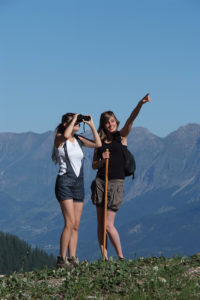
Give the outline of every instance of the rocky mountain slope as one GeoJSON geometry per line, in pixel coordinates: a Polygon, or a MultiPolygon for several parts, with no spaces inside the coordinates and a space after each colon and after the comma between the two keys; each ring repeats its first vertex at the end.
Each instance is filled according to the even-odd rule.
{"type": "MultiPolygon", "coordinates": [[[[146,129],[141,127],[133,128],[129,136],[128,144],[136,159],[137,168],[135,181],[128,177],[125,182],[124,201],[116,219],[116,223],[120,233],[126,256],[155,255],[162,253],[166,255],[181,254],[191,255],[199,250],[198,233],[200,229],[199,213],[200,207],[200,124],[189,124],[181,127],[164,138],[157,137],[146,129]]],[[[60,209],[54,195],[54,184],[58,168],[51,161],[51,154],[53,138],[53,131],[42,134],[28,133],[20,134],[8,133],[0,133],[0,229],[9,232],[16,234],[33,245],[37,245],[50,252],[57,252],[59,237],[63,222],[60,213],[60,209]]],[[[85,187],[86,191],[85,204],[80,228],[79,243],[79,256],[84,257],[89,255],[92,259],[99,257],[96,235],[96,213],[90,199],[90,184],[96,173],[91,168],[91,162],[93,153],[92,149],[85,149],[85,187]]]]}

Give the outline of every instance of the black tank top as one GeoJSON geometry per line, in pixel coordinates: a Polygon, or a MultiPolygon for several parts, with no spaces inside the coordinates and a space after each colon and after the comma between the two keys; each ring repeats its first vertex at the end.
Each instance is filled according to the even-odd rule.
{"type": "MultiPolygon", "coordinates": [[[[106,149],[109,149],[110,155],[110,157],[108,167],[108,179],[124,179],[125,175],[124,168],[124,157],[122,152],[122,148],[121,141],[115,140],[115,138],[114,138],[111,143],[108,144],[104,142],[102,142],[102,147],[98,148],[98,158],[102,159],[102,153],[106,151],[106,149]]],[[[97,175],[99,177],[104,180],[105,178],[105,165],[104,163],[103,167],[98,170],[97,175]]]]}

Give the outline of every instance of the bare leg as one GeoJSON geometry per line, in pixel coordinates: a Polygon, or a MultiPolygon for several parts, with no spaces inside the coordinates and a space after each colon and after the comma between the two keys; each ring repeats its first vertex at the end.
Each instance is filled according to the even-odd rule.
{"type": "Polygon", "coordinates": [[[112,244],[115,249],[118,256],[118,257],[123,258],[123,255],[120,240],[119,234],[117,230],[114,225],[115,218],[116,216],[116,212],[109,210],[107,212],[107,224],[106,229],[109,236],[110,240],[112,244]]]}
{"type": "Polygon", "coordinates": [[[68,200],[60,201],[60,204],[64,219],[64,226],[60,239],[60,256],[61,256],[65,257],[71,236],[73,228],[75,223],[74,208],[73,203],[73,199],[68,200]]]}
{"type": "MultiPolygon", "coordinates": [[[[98,222],[97,226],[97,230],[98,240],[100,248],[102,254],[103,256],[103,249],[104,233],[104,207],[100,207],[96,206],[97,216],[97,222],[98,222]]],[[[105,256],[107,260],[107,235],[106,237],[106,245],[105,256]]]]}
{"type": "Polygon", "coordinates": [[[69,257],[74,257],[76,256],[76,252],[78,239],[78,231],[80,223],[81,216],[83,208],[83,202],[75,202],[75,201],[73,202],[74,210],[75,221],[74,226],[72,232],[71,238],[69,244],[68,251],[69,257]]]}

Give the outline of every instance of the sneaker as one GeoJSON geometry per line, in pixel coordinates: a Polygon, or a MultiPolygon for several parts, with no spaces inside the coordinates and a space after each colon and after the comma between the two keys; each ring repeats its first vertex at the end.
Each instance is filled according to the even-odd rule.
{"type": "Polygon", "coordinates": [[[59,256],[57,256],[57,262],[56,267],[59,268],[69,268],[71,267],[71,263],[69,261],[67,257],[59,256]]]}
{"type": "Polygon", "coordinates": [[[68,258],[68,260],[71,264],[75,266],[79,264],[79,260],[77,256],[72,256],[74,257],[68,258]]]}

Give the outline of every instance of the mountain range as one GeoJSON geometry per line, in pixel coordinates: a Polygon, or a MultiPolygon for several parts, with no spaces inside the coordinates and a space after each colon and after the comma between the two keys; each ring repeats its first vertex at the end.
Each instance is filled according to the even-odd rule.
{"type": "MultiPolygon", "coordinates": [[[[125,256],[130,258],[141,256],[154,256],[191,255],[199,251],[200,247],[199,233],[200,229],[200,124],[186,124],[163,138],[156,136],[146,129],[141,127],[133,128],[128,137],[128,147],[135,156],[137,168],[134,181],[130,177],[125,180],[123,203],[116,217],[116,225],[119,231],[125,256]]],[[[51,161],[51,155],[54,133],[50,131],[39,135],[31,132],[18,134],[14,133],[0,133],[0,230],[14,234],[25,240],[33,246],[37,246],[53,254],[58,254],[59,239],[63,224],[60,208],[54,194],[54,187],[58,169],[51,161]]],[[[84,149],[85,158],[84,162],[85,184],[85,193],[84,208],[79,233],[78,254],[80,258],[95,259],[100,256],[96,235],[96,211],[90,200],[90,185],[96,173],[91,167],[93,149],[84,149]]],[[[110,255],[114,254],[113,249],[109,246],[110,255]]],[[[90,136],[90,132],[85,132],[86,136],[90,136]]]]}

